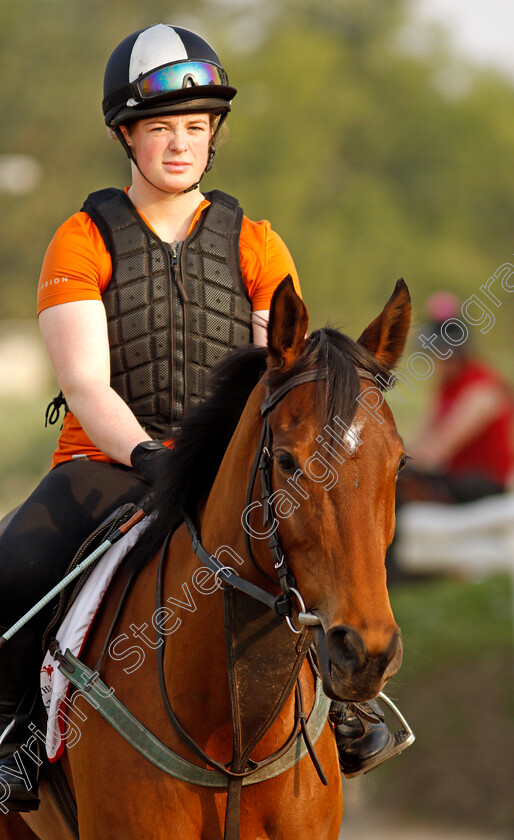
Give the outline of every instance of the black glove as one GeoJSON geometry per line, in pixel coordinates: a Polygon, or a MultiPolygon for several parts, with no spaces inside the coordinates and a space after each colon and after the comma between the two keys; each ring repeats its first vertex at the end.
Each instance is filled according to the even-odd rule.
{"type": "Polygon", "coordinates": [[[166,470],[170,468],[171,464],[171,450],[159,441],[152,440],[139,443],[132,451],[130,456],[131,464],[140,474],[145,479],[151,483],[153,483],[165,474],[166,470]]]}

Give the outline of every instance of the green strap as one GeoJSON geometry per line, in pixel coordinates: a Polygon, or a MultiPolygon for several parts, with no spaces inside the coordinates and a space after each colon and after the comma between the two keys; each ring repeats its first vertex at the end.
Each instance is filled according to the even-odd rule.
{"type": "MultiPolygon", "coordinates": [[[[209,787],[227,787],[227,778],[223,773],[201,768],[180,757],[162,743],[145,727],[130,712],[114,695],[101,680],[98,675],[76,658],[68,648],[59,668],[75,687],[81,691],[91,703],[113,727],[122,736],[142,755],[164,772],[184,782],[209,787]]],[[[308,752],[303,738],[300,733],[284,755],[244,778],[243,785],[254,784],[277,776],[294,766],[308,752]]],[[[316,742],[325,727],[331,700],[322,692],[321,681],[317,679],[314,704],[307,722],[307,727],[312,743],[316,742]]]]}

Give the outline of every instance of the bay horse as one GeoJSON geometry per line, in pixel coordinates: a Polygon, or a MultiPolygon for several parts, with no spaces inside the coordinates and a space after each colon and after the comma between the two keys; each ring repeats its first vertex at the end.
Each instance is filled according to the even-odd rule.
{"type": "MultiPolygon", "coordinates": [[[[148,545],[163,544],[142,569],[125,602],[100,673],[103,681],[157,739],[194,765],[209,769],[201,753],[237,771],[236,753],[246,769],[280,751],[295,730],[299,704],[308,717],[317,695],[314,670],[319,669],[325,694],[334,699],[362,701],[376,697],[401,664],[402,638],[389,604],[384,557],[394,531],[395,481],[406,456],[390,410],[372,379],[390,374],[404,349],[410,321],[410,296],[401,280],[382,311],[355,342],[333,329],[318,330],[307,337],[308,310],[287,277],[276,290],[271,304],[267,348],[247,347],[233,353],[220,364],[211,397],[185,417],[174,450],[175,468],[163,479],[154,499],[154,520],[148,530],[148,545]],[[182,509],[190,515],[203,546],[277,603],[289,600],[288,621],[235,589],[203,567],[193,549],[190,531],[184,521],[167,537],[172,518],[182,509]],[[188,745],[171,725],[163,697],[200,752],[188,745]],[[295,635],[302,614],[318,622],[295,635]],[[268,458],[268,478],[256,453],[260,446],[268,458]],[[278,576],[282,560],[290,577],[280,587],[278,576]],[[314,640],[317,664],[304,653],[314,640]],[[155,658],[162,651],[162,687],[155,658]],[[280,537],[273,555],[269,534],[280,537]],[[267,418],[267,439],[262,440],[263,417],[267,418]],[[160,568],[160,601],[154,598],[160,568]]],[[[137,752],[85,701],[76,722],[81,736],[64,752],[63,766],[77,803],[80,840],[165,840],[222,840],[228,790],[191,784],[169,776],[137,752]]],[[[342,815],[342,794],[335,740],[327,720],[314,746],[326,783],[322,785],[314,762],[308,754],[279,775],[240,788],[240,840],[337,839],[342,815]]],[[[43,778],[39,811],[0,818],[0,840],[69,840],[72,836],[55,808],[43,778]]],[[[88,665],[96,663],[117,607],[116,584],[106,596],[81,658],[88,665]]]]}

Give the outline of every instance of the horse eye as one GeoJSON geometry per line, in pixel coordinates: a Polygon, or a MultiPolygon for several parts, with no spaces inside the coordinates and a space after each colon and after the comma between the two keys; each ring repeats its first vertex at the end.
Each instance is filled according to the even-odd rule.
{"type": "Polygon", "coordinates": [[[281,452],[276,454],[275,458],[277,463],[281,470],[288,473],[293,473],[297,468],[297,464],[295,458],[289,453],[285,452],[281,452]]]}
{"type": "Polygon", "coordinates": [[[398,472],[402,470],[403,470],[406,465],[408,460],[409,460],[409,456],[405,453],[400,459],[398,466],[398,472]]]}

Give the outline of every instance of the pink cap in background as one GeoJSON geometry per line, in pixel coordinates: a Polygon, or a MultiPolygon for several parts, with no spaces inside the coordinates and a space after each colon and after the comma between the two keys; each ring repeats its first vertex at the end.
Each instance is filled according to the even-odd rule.
{"type": "Polygon", "coordinates": [[[456,317],[460,312],[460,302],[456,295],[450,292],[444,291],[439,291],[430,295],[425,304],[427,314],[431,320],[438,322],[443,322],[448,319],[456,317]]]}

